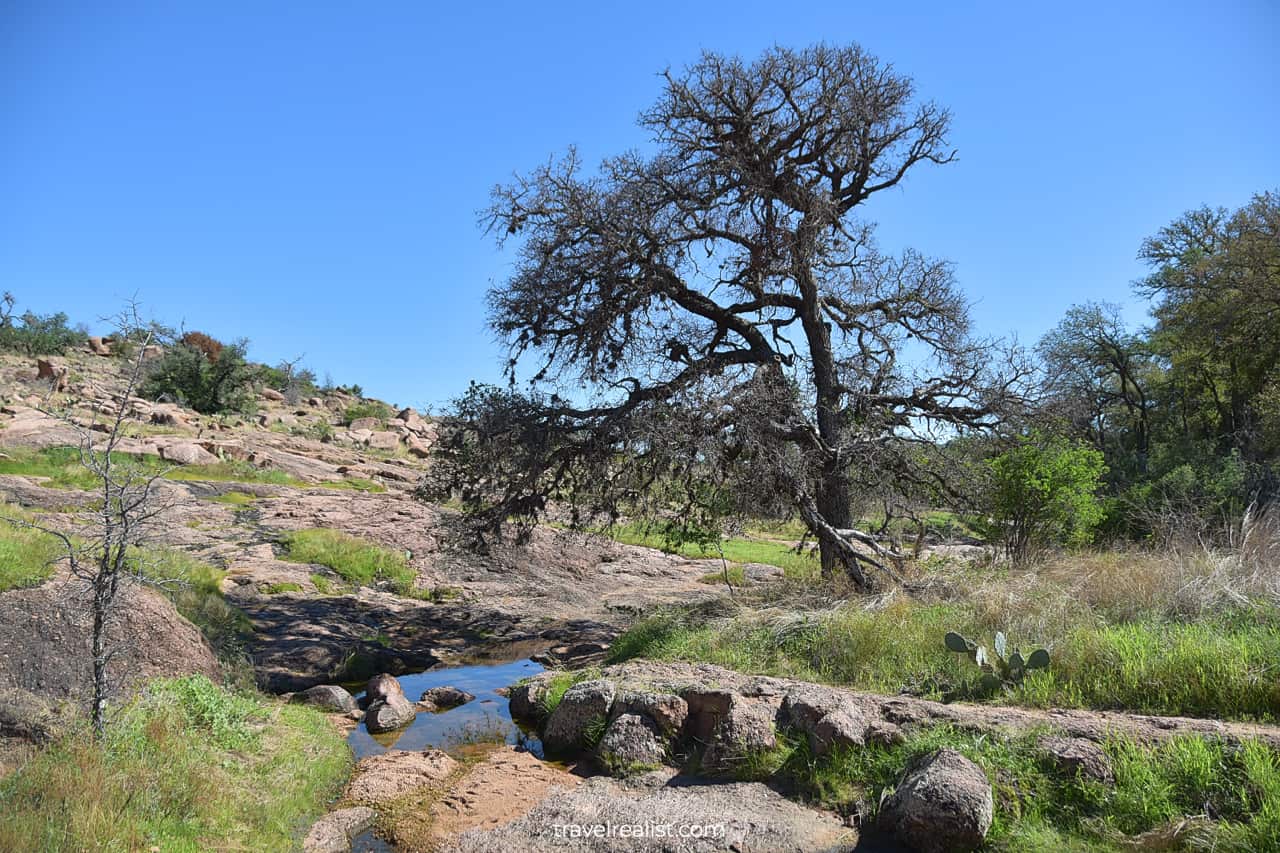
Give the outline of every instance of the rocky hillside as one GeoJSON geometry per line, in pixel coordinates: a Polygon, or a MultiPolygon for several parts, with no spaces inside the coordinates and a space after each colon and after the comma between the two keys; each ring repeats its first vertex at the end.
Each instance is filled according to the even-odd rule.
{"type": "MultiPolygon", "coordinates": [[[[445,507],[423,504],[411,496],[436,436],[436,424],[411,408],[400,410],[338,390],[292,402],[270,388],[260,390],[254,415],[202,415],[173,403],[123,396],[125,364],[95,338],[85,348],[55,360],[0,356],[0,477],[0,496],[51,526],[75,533],[91,522],[95,496],[58,450],[77,442],[77,430],[39,410],[69,411],[74,423],[100,431],[102,418],[125,406],[128,435],[120,450],[176,467],[159,486],[164,513],[149,546],[182,553],[217,571],[225,598],[248,618],[243,647],[259,685],[270,691],[290,691],[318,683],[361,679],[375,672],[405,672],[465,658],[518,651],[580,660],[599,654],[630,611],[660,602],[694,600],[720,593],[699,579],[710,570],[702,563],[552,528],[539,529],[527,545],[500,545],[483,557],[449,547],[457,515],[445,507]],[[354,580],[317,557],[297,557],[289,543],[318,530],[345,547],[406,567],[399,583],[378,576],[354,580]],[[348,414],[382,410],[386,417],[348,414]]],[[[0,659],[0,683],[54,698],[81,698],[85,680],[83,608],[60,572],[40,588],[0,593],[0,623],[5,654],[0,659]]],[[[213,665],[208,647],[159,594],[139,589],[141,605],[120,626],[131,654],[117,662],[121,683],[160,673],[208,672],[213,665]]]]}

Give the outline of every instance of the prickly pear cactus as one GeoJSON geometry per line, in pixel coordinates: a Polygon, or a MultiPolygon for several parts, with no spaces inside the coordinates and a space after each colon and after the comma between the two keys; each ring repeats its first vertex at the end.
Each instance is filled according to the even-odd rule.
{"type": "Polygon", "coordinates": [[[1037,649],[1025,658],[1016,646],[1009,654],[1007,637],[1002,631],[995,634],[992,651],[954,632],[948,632],[943,639],[947,649],[958,654],[966,654],[983,672],[981,683],[987,689],[1007,688],[1019,684],[1030,670],[1048,668],[1050,661],[1049,653],[1043,648],[1037,649]]]}

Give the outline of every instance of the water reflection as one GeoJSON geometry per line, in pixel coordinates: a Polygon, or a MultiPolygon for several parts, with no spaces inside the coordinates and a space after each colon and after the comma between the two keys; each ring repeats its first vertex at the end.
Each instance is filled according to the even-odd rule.
{"type": "Polygon", "coordinates": [[[434,687],[452,686],[475,695],[476,699],[464,705],[438,713],[420,711],[412,724],[394,732],[372,735],[361,724],[347,737],[356,759],[394,749],[415,751],[431,747],[457,751],[475,743],[489,743],[499,740],[522,747],[542,758],[541,744],[534,733],[525,731],[511,718],[507,699],[494,691],[542,671],[542,666],[528,659],[499,664],[463,666],[401,676],[397,678],[410,702],[418,700],[424,691],[434,687]]]}

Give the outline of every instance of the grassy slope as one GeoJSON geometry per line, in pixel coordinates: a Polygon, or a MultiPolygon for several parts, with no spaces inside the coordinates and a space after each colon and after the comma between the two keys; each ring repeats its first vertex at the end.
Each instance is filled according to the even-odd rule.
{"type": "Polygon", "coordinates": [[[6,520],[23,522],[32,520],[31,515],[16,507],[0,503],[0,591],[35,586],[47,580],[53,573],[54,563],[63,553],[60,543],[50,535],[11,524],[6,520]]]}
{"type": "Polygon", "coordinates": [[[167,851],[291,849],[310,818],[320,814],[350,771],[350,754],[341,735],[321,714],[301,706],[279,705],[263,697],[231,693],[198,676],[152,682],[147,691],[114,719],[100,749],[81,731],[44,750],[14,774],[0,782],[0,849],[31,851],[87,850],[122,851],[155,848],[167,851]]]}

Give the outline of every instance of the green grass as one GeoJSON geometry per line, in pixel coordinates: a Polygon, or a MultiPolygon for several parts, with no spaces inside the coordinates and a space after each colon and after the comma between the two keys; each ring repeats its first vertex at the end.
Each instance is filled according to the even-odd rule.
{"type": "Polygon", "coordinates": [[[18,526],[9,521],[33,521],[32,515],[12,506],[0,503],[0,592],[39,585],[53,575],[55,561],[65,554],[61,544],[54,536],[38,531],[18,526]]]}
{"type": "Polygon", "coordinates": [[[274,595],[289,592],[303,592],[303,587],[295,582],[278,582],[265,585],[261,590],[263,594],[270,595],[274,595]]]}
{"type": "Polygon", "coordinates": [[[869,611],[851,607],[815,615],[770,620],[755,618],[709,620],[696,611],[669,610],[638,621],[614,643],[609,655],[612,662],[638,657],[711,662],[746,672],[803,678],[890,694],[904,691],[933,698],[983,700],[1041,707],[1120,709],[1146,713],[1274,721],[1280,716],[1280,681],[1275,678],[1275,661],[1280,660],[1280,622],[1272,612],[1192,623],[1145,620],[1116,626],[1074,625],[1059,636],[1011,637],[1011,643],[1028,648],[1046,644],[1052,653],[1049,670],[1032,673],[1020,687],[993,697],[978,685],[978,670],[965,658],[945,650],[941,637],[948,631],[990,639],[972,611],[958,605],[923,605],[901,598],[884,609],[869,611]]]}
{"type": "Polygon", "coordinates": [[[244,506],[253,504],[257,499],[254,495],[238,491],[230,491],[223,494],[208,499],[214,502],[235,506],[244,506]]]}
{"type": "MultiPolygon", "coordinates": [[[[821,572],[817,557],[806,553],[798,553],[784,543],[743,538],[734,538],[723,541],[721,545],[725,559],[737,564],[754,563],[777,566],[782,569],[788,578],[803,580],[815,578],[821,572]]],[[[672,547],[659,532],[639,525],[627,525],[610,529],[607,533],[610,537],[625,544],[654,548],[696,559],[718,558],[721,554],[713,547],[705,548],[695,544],[686,544],[680,547],[672,547]]]]}
{"type": "Polygon", "coordinates": [[[311,573],[310,578],[318,593],[323,596],[328,596],[346,593],[348,590],[343,585],[336,583],[329,577],[325,575],[317,573],[311,573]]]}
{"type": "Polygon", "coordinates": [[[546,691],[543,695],[539,703],[544,716],[548,716],[557,708],[566,692],[576,684],[599,677],[600,673],[598,669],[588,668],[588,669],[558,672],[548,682],[546,691]]]}
{"type": "Polygon", "coordinates": [[[332,529],[314,528],[288,532],[282,537],[287,550],[286,558],[292,561],[327,566],[353,586],[372,586],[383,582],[399,595],[422,598],[431,598],[431,591],[415,587],[415,572],[408,564],[402,552],[394,551],[332,529]]]}
{"type": "MultiPolygon", "coordinates": [[[[745,570],[741,564],[731,564],[727,566],[728,583],[731,587],[740,588],[746,586],[745,570]]],[[[710,572],[700,577],[700,582],[712,585],[726,584],[726,569],[723,568],[719,571],[710,572]]]]}
{"type": "Polygon", "coordinates": [[[1062,775],[1037,748],[1038,731],[1013,738],[962,731],[944,726],[913,732],[903,744],[834,751],[819,758],[809,753],[806,739],[783,736],[777,749],[750,757],[738,767],[738,777],[780,781],[802,798],[845,813],[856,811],[872,817],[911,759],[943,747],[955,748],[983,768],[993,784],[996,807],[989,843],[992,849],[1022,851],[1117,850],[1126,836],[1132,836],[1208,810],[1217,821],[1192,837],[1190,848],[1240,851],[1280,849],[1280,767],[1275,752],[1252,740],[1237,746],[1193,736],[1176,737],[1153,748],[1118,738],[1103,745],[1116,771],[1114,787],[1062,775]]]}
{"type": "Polygon", "coordinates": [[[113,718],[100,747],[81,730],[48,747],[0,783],[0,850],[33,851],[91,850],[120,851],[282,850],[295,848],[298,833],[310,819],[321,814],[349,772],[351,758],[343,739],[322,714],[302,705],[281,705],[256,695],[230,693],[198,675],[182,679],[153,681],[144,694],[113,718]]]}
{"type": "MultiPolygon", "coordinates": [[[[370,480],[357,478],[311,483],[294,478],[280,470],[259,468],[247,462],[227,460],[209,464],[174,467],[154,455],[112,454],[112,462],[144,476],[165,472],[164,478],[177,481],[254,483],[302,488],[326,488],[378,492],[385,491],[384,487],[370,480]]],[[[0,474],[5,474],[48,478],[46,485],[54,488],[92,490],[101,487],[98,478],[80,463],[80,450],[74,447],[56,447],[37,450],[15,448],[8,451],[9,459],[0,459],[0,474]]]]}

